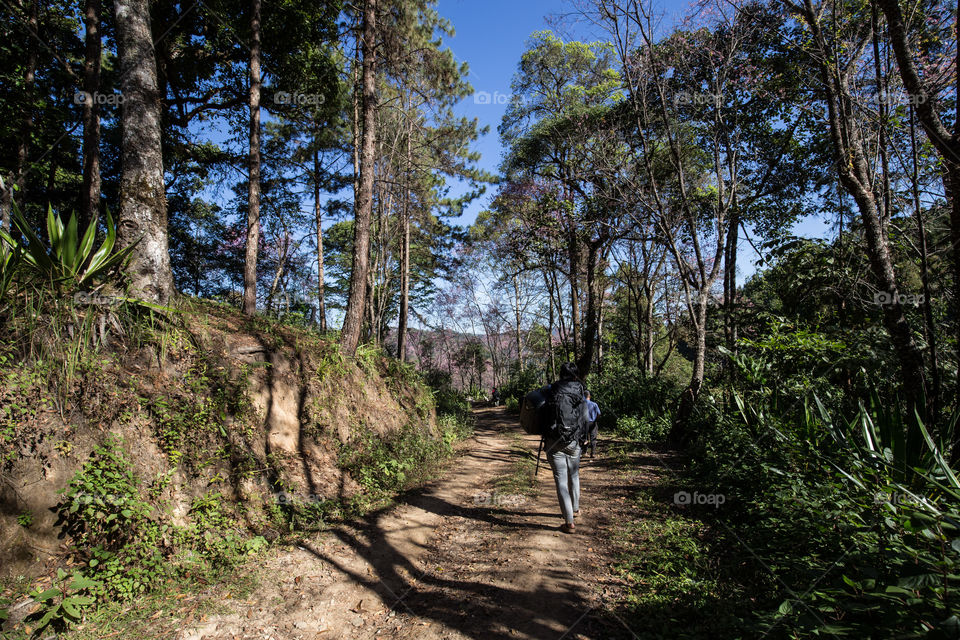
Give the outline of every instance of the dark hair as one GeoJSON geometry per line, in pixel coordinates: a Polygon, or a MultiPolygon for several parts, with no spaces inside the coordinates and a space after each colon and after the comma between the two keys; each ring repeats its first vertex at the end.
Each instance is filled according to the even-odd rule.
{"type": "Polygon", "coordinates": [[[577,365],[571,362],[561,364],[560,371],[560,380],[576,380],[578,377],[578,370],[577,365]]]}

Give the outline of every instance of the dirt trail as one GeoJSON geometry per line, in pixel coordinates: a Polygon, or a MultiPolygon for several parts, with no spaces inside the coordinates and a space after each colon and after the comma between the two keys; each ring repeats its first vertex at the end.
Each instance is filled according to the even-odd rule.
{"type": "Polygon", "coordinates": [[[262,638],[290,639],[377,638],[511,639],[633,637],[629,631],[600,605],[622,586],[610,571],[614,552],[609,533],[623,511],[627,497],[641,485],[651,484],[653,473],[623,474],[606,456],[583,461],[581,514],[574,536],[558,532],[561,520],[549,465],[542,463],[534,496],[515,496],[493,493],[495,480],[509,474],[518,458],[535,456],[538,439],[523,435],[523,447],[515,447],[516,420],[497,409],[477,409],[475,435],[445,475],[420,490],[404,496],[400,504],[371,514],[350,526],[341,526],[292,551],[272,556],[263,567],[259,588],[245,600],[223,600],[230,613],[201,620],[169,621],[179,640],[262,638]]]}

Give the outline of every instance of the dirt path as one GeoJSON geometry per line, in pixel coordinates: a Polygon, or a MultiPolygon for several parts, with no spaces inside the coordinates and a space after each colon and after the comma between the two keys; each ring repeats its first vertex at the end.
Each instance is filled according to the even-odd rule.
{"type": "Polygon", "coordinates": [[[612,459],[603,455],[583,461],[581,515],[576,535],[559,533],[561,518],[549,467],[543,462],[531,496],[495,490],[533,458],[539,440],[531,436],[517,437],[516,421],[498,409],[478,409],[475,435],[444,477],[404,497],[400,504],[372,514],[349,527],[341,526],[292,551],[275,555],[264,565],[259,588],[245,600],[225,600],[224,605],[233,612],[198,621],[185,620],[175,627],[178,640],[262,638],[290,639],[377,638],[511,639],[635,637],[602,606],[622,587],[610,568],[615,558],[611,533],[637,487],[655,482],[655,461],[647,472],[624,473],[612,459]]]}

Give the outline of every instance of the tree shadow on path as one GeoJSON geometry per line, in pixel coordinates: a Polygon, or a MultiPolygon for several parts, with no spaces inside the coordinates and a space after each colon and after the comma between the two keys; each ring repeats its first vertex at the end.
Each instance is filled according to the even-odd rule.
{"type": "MultiPolygon", "coordinates": [[[[578,577],[569,560],[576,559],[576,550],[583,539],[573,536],[556,539],[556,515],[543,509],[510,509],[473,505],[469,492],[479,485],[475,474],[499,467],[507,468],[516,455],[499,435],[509,427],[500,410],[480,410],[474,439],[447,478],[401,496],[398,503],[442,517],[426,543],[406,544],[403,551],[389,541],[388,533],[397,533],[396,526],[385,530],[384,524],[394,513],[395,505],[369,514],[351,527],[340,527],[332,533],[370,566],[367,573],[334,556],[333,550],[304,545],[306,549],[349,578],[375,590],[385,608],[416,619],[415,624],[439,624],[445,637],[457,637],[452,630],[467,638],[502,640],[521,638],[576,638],[615,637],[608,622],[593,614],[597,603],[590,600],[590,585],[578,577]],[[532,561],[536,547],[544,541],[556,547],[541,565],[532,561]],[[508,545],[514,557],[494,558],[502,542],[508,545]],[[469,547],[486,550],[483,556],[469,547]],[[544,523],[545,516],[554,522],[544,523]]],[[[415,637],[433,637],[425,632],[415,637]]]]}

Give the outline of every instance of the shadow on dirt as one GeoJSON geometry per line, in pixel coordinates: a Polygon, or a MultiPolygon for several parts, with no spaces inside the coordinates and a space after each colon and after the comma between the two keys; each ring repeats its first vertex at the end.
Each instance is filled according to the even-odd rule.
{"type": "MultiPolygon", "coordinates": [[[[489,574],[470,572],[471,580],[443,575],[443,569],[424,561],[425,569],[388,543],[380,522],[394,507],[390,507],[369,514],[354,524],[354,529],[340,528],[333,532],[338,539],[366,560],[374,569],[374,575],[364,575],[345,566],[323,550],[309,546],[305,548],[350,578],[374,590],[380,597],[384,607],[410,616],[455,630],[467,637],[488,640],[513,640],[518,637],[549,638],[626,638],[635,637],[607,613],[595,609],[583,596],[590,590],[573,582],[569,571],[545,566],[539,570],[540,584],[552,584],[557,588],[516,588],[489,574]]],[[[557,514],[458,504],[435,497],[429,488],[408,492],[397,501],[444,516],[459,516],[475,523],[488,523],[507,531],[557,530],[555,526],[530,521],[542,517],[557,518],[557,514]]],[[[502,409],[489,408],[477,411],[476,435],[496,436],[512,427],[512,421],[504,416],[502,409]]],[[[508,464],[521,452],[512,452],[506,444],[501,452],[474,454],[467,450],[465,457],[474,456],[487,465],[497,462],[508,464]]]]}

